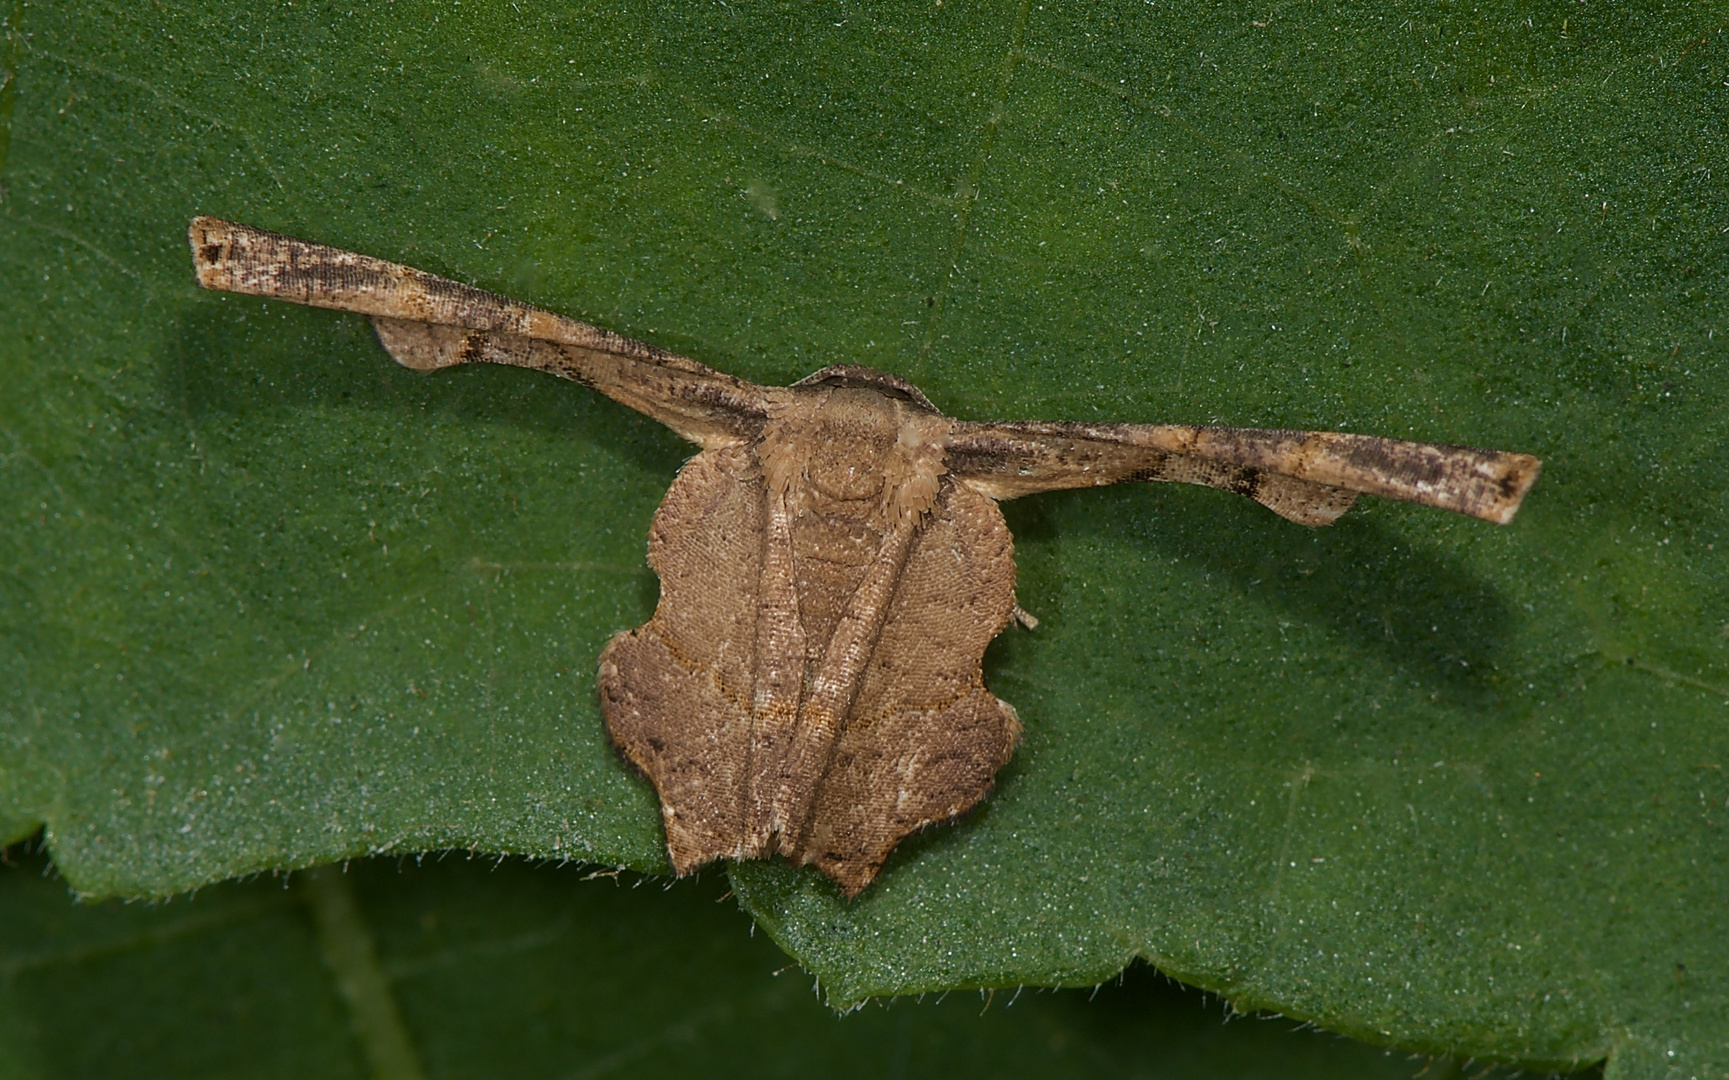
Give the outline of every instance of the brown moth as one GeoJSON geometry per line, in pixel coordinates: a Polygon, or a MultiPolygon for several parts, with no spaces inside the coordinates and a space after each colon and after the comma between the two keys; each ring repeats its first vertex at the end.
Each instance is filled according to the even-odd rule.
{"type": "Polygon", "coordinates": [[[1165,425],[958,421],[942,415],[917,388],[892,375],[857,366],[831,366],[789,387],[758,386],[647,344],[411,268],[204,216],[188,230],[199,285],[370,315],[382,345],[398,363],[423,372],[475,361],[530,367],[577,381],[662,423],[702,449],[680,471],[650,526],[648,560],[663,584],[657,611],[646,625],[615,635],[600,657],[599,699],[611,739],[658,791],[671,863],[681,876],[714,859],[780,856],[816,866],[851,896],[868,886],[897,842],[918,829],[966,812],[987,794],[1022,732],[1014,709],[985,689],[980,668],[984,648],[1016,614],[1012,541],[996,501],[1043,491],[1134,481],[1180,481],[1236,491],[1305,526],[1330,524],[1363,492],[1508,523],[1540,471],[1529,455],[1335,433],[1165,425]]]}

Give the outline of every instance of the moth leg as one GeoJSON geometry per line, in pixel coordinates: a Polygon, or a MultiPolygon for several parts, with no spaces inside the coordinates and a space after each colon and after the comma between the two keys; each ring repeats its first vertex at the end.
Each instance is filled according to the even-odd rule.
{"type": "Polygon", "coordinates": [[[205,288],[260,296],[373,316],[382,345],[403,365],[424,371],[471,362],[493,362],[536,368],[579,381],[661,422],[704,447],[731,444],[753,435],[766,409],[764,389],[653,346],[482,290],[402,265],[210,217],[198,217],[187,231],[199,284],[205,288]]]}
{"type": "Polygon", "coordinates": [[[1136,481],[1172,481],[1204,484],[1248,495],[1291,520],[1310,525],[1326,525],[1348,509],[1357,494],[1370,494],[1458,512],[1500,524],[1509,522],[1540,471],[1541,461],[1530,455],[1340,433],[1159,425],[1018,422],[984,423],[955,422],[947,442],[945,459],[952,474],[982,493],[1001,499],[1042,491],[1136,481]]]}

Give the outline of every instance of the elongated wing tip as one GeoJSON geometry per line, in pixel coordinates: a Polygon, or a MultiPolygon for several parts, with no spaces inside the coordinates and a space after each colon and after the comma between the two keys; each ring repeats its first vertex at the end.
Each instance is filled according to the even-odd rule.
{"type": "Polygon", "coordinates": [[[232,275],[229,271],[229,261],[240,234],[255,231],[232,222],[209,216],[197,216],[191,222],[188,229],[188,240],[191,250],[198,284],[205,289],[228,291],[233,290],[232,275]]]}
{"type": "Polygon", "coordinates": [[[187,236],[199,282],[205,288],[214,287],[208,277],[221,263],[232,238],[233,224],[224,220],[208,216],[197,216],[190,222],[187,236]]]}
{"type": "Polygon", "coordinates": [[[1415,442],[1336,432],[1291,432],[1214,428],[1196,430],[1190,452],[1350,492],[1373,495],[1460,513],[1497,524],[1509,524],[1540,472],[1541,462],[1531,455],[1465,446],[1415,442]]]}
{"type": "Polygon", "coordinates": [[[1504,525],[1510,523],[1519,509],[1526,494],[1538,479],[1542,464],[1539,458],[1526,454],[1506,452],[1497,452],[1484,464],[1492,479],[1485,489],[1485,496],[1477,507],[1459,507],[1466,513],[1494,523],[1504,525]]]}

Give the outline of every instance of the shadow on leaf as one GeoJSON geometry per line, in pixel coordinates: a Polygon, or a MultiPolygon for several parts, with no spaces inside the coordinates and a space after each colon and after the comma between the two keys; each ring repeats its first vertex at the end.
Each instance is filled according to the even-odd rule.
{"type": "Polygon", "coordinates": [[[1481,712],[1497,707],[1500,698],[1496,661],[1514,627],[1510,607],[1492,583],[1446,552],[1413,541],[1358,508],[1329,528],[1311,530],[1279,520],[1259,507],[1202,490],[1116,488],[1111,491],[1079,491],[1036,497],[1004,506],[1014,535],[1025,542],[1089,536],[1203,569],[1286,618],[1323,627],[1358,651],[1369,653],[1448,703],[1481,712]]]}
{"type": "Polygon", "coordinates": [[[444,418],[466,422],[509,425],[541,433],[566,436],[623,455],[633,467],[664,476],[668,484],[691,448],[659,425],[584,388],[535,373],[483,365],[426,375],[400,369],[376,342],[368,322],[360,317],[243,298],[225,298],[187,308],[171,338],[163,371],[165,399],[197,422],[217,415],[244,418],[311,407],[337,407],[408,413],[405,423],[444,418]]]}

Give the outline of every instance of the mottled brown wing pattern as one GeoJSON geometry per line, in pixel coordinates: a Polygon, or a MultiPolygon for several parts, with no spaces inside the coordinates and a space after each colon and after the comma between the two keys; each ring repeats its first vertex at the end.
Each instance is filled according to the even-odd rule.
{"type": "Polygon", "coordinates": [[[648,624],[616,635],[601,654],[598,684],[604,714],[613,743],[654,783],[660,799],[669,852],[675,871],[682,874],[718,857],[746,858],[764,854],[744,840],[755,652],[763,542],[763,488],[752,450],[742,447],[703,452],[685,465],[658,510],[650,530],[649,562],[661,579],[661,599],[648,624]]]}
{"type": "Polygon", "coordinates": [[[985,648],[1007,623],[1015,605],[1012,539],[995,502],[962,485],[944,482],[936,510],[922,524],[904,568],[886,620],[886,628],[867,667],[846,729],[840,736],[797,859],[814,863],[852,895],[868,885],[894,847],[908,834],[970,810],[990,791],[996,772],[1011,758],[1022,729],[1014,709],[984,688],[981,661],[985,648]]]}
{"type": "Polygon", "coordinates": [[[705,447],[731,446],[752,439],[760,432],[766,414],[762,388],[716,373],[650,363],[624,355],[599,351],[589,347],[513,334],[374,316],[372,320],[381,345],[403,366],[424,372],[469,363],[489,363],[540,370],[599,390],[616,401],[661,422],[689,440],[705,447]]]}
{"type": "Polygon", "coordinates": [[[371,315],[380,343],[403,366],[425,371],[478,362],[528,367],[575,380],[659,421],[699,445],[710,447],[747,440],[759,432],[764,413],[763,388],[694,361],[594,326],[406,266],[206,216],[192,221],[188,236],[201,286],[371,315]]]}

